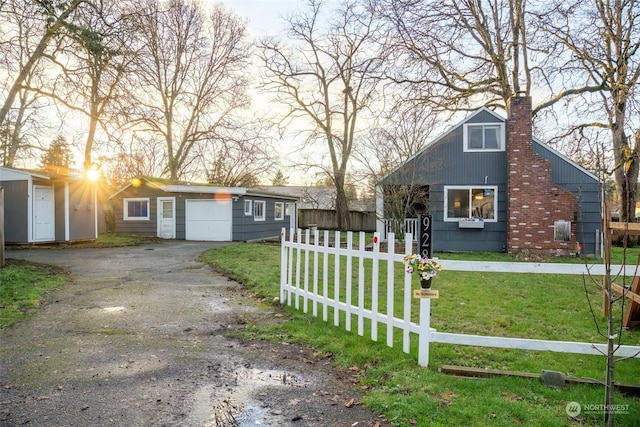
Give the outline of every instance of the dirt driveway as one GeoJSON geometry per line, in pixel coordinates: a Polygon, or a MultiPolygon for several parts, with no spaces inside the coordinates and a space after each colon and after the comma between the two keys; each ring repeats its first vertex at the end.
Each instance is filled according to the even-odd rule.
{"type": "Polygon", "coordinates": [[[298,346],[258,342],[242,343],[230,337],[228,332],[248,324],[278,321],[277,309],[258,306],[243,295],[241,286],[212,271],[207,265],[197,261],[198,254],[216,244],[170,241],[137,247],[100,249],[51,249],[9,250],[6,257],[59,265],[71,271],[71,283],[48,295],[41,310],[29,320],[0,331],[0,426],[13,426],[371,426],[390,425],[359,405],[359,395],[353,391],[354,377],[331,369],[328,359],[298,346]]]}

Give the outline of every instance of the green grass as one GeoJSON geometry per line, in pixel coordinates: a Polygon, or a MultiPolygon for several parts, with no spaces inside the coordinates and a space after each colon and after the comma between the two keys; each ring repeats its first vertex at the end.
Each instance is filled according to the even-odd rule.
{"type": "MultiPolygon", "coordinates": [[[[397,426],[424,425],[498,425],[532,425],[536,426],[579,425],[567,417],[565,410],[567,402],[575,401],[584,404],[602,404],[604,389],[598,386],[575,385],[563,390],[550,389],[531,379],[504,377],[478,380],[455,378],[438,372],[437,367],[448,364],[539,373],[544,369],[556,370],[571,376],[604,379],[605,357],[437,344],[431,344],[429,369],[418,366],[416,340],[412,339],[411,354],[403,354],[399,331],[394,336],[394,348],[386,347],[386,326],[380,324],[378,342],[370,340],[370,322],[366,322],[364,337],[344,330],[344,314],[339,328],[333,327],[333,312],[329,312],[329,323],[321,322],[322,310],[318,318],[288,308],[292,320],[272,328],[249,328],[245,337],[302,343],[315,347],[320,358],[328,353],[337,367],[358,373],[359,383],[365,395],[364,402],[370,408],[384,414],[397,426]]],[[[433,283],[440,292],[440,299],[432,300],[431,325],[440,331],[447,332],[573,341],[604,342],[597,332],[593,322],[594,317],[603,325],[602,299],[595,285],[588,282],[586,289],[581,276],[465,272],[443,271],[433,283]],[[590,296],[594,309],[594,315],[589,311],[586,295],[590,296]]],[[[279,295],[280,267],[280,246],[271,244],[238,244],[208,251],[201,257],[224,274],[243,283],[260,297],[270,300],[279,295]]],[[[634,426],[640,418],[640,402],[638,397],[616,394],[616,404],[629,404],[628,412],[616,414],[616,426],[634,426]]],[[[640,384],[640,359],[621,361],[616,367],[616,381],[640,384]]],[[[440,258],[501,261],[518,260],[505,254],[471,254],[437,254],[440,258]]],[[[640,345],[640,331],[623,331],[624,344],[640,345]]],[[[581,414],[584,425],[601,425],[602,414],[581,414]]],[[[340,273],[341,295],[344,300],[346,276],[345,269],[346,260],[342,259],[340,273]]],[[[379,291],[380,309],[386,311],[386,290],[382,285],[379,291]]],[[[396,263],[394,274],[399,287],[403,279],[402,266],[396,263]]],[[[400,318],[401,296],[394,293],[395,315],[400,318]]],[[[380,262],[380,275],[386,278],[386,263],[380,262]]],[[[371,306],[371,291],[365,294],[365,306],[371,306]]],[[[329,296],[333,297],[333,279],[328,285],[329,296]]],[[[329,273],[334,276],[334,264],[329,262],[329,273]]],[[[305,258],[301,257],[301,267],[304,272],[305,258]]],[[[353,291],[353,301],[357,303],[357,292],[353,291]]],[[[614,260],[622,254],[614,252],[614,260]]],[[[357,330],[355,320],[351,330],[357,330]]],[[[311,284],[314,275],[309,273],[311,284]]]]}
{"type": "Polygon", "coordinates": [[[76,247],[99,248],[135,246],[147,243],[160,241],[157,237],[147,236],[141,236],[121,234],[111,233],[105,233],[100,235],[97,239],[91,241],[72,243],[69,246],[76,247]]]}
{"type": "Polygon", "coordinates": [[[44,293],[61,285],[67,280],[64,273],[59,269],[50,266],[13,261],[9,261],[5,267],[0,270],[0,330],[16,322],[25,319],[40,306],[44,293]]]}

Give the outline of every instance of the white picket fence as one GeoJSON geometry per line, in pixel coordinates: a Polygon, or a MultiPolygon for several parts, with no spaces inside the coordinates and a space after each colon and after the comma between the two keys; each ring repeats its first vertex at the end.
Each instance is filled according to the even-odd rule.
{"type": "MultiPolygon", "coordinates": [[[[409,232],[405,237],[405,251],[401,254],[395,254],[395,236],[391,232],[387,237],[388,251],[380,251],[380,235],[375,233],[371,250],[365,250],[365,232],[359,233],[358,245],[354,248],[352,232],[347,233],[346,248],[331,243],[340,241],[341,233],[306,229],[303,236],[301,229],[287,237],[283,228],[281,242],[281,270],[280,299],[282,303],[318,317],[320,311],[325,322],[329,322],[329,311],[333,311],[333,324],[339,327],[343,321],[346,331],[352,331],[352,319],[356,318],[358,335],[364,336],[365,319],[370,320],[371,340],[378,341],[380,324],[386,328],[386,345],[393,347],[397,329],[402,335],[402,347],[405,354],[410,352],[411,339],[417,335],[418,341],[418,364],[427,367],[429,359],[429,346],[430,342],[450,344],[598,355],[606,354],[606,344],[558,341],[484,336],[439,332],[430,327],[430,299],[421,298],[418,304],[413,304],[412,276],[403,272],[401,277],[396,277],[394,265],[402,262],[403,255],[411,253],[413,240],[409,232]],[[395,294],[402,292],[402,317],[395,317],[395,294]],[[382,312],[380,306],[381,289],[385,295],[386,307],[382,312]],[[382,267],[386,270],[386,283],[380,283],[379,276],[382,267]],[[419,310],[418,323],[412,321],[412,310],[419,310]],[[365,260],[371,260],[369,269],[365,270],[365,260]],[[370,303],[365,304],[365,295],[370,295],[370,303]],[[340,269],[344,263],[345,275],[340,269]],[[358,275],[352,274],[355,267],[358,275]],[[330,295],[330,282],[333,290],[330,295]]],[[[535,263],[498,263],[484,262],[475,267],[466,262],[441,260],[444,270],[467,271],[471,268],[477,268],[482,271],[500,271],[519,272],[544,271],[545,264],[535,263]]],[[[615,356],[640,358],[640,346],[618,346],[615,356]]],[[[556,263],[552,270],[567,274],[584,274],[586,266],[564,265],[559,269],[556,263]]],[[[597,267],[591,274],[599,274],[597,267]]]]}

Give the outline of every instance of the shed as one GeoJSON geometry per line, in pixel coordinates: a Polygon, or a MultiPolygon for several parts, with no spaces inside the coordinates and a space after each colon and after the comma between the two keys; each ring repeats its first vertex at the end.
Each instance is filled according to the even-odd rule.
{"type": "Polygon", "coordinates": [[[169,239],[208,241],[246,241],[280,236],[282,228],[289,230],[295,229],[297,197],[240,187],[221,187],[213,185],[197,183],[185,183],[175,184],[163,179],[141,176],[133,178],[131,182],[110,197],[115,217],[115,231],[119,233],[152,236],[169,239]]]}
{"type": "MultiPolygon", "coordinates": [[[[378,182],[378,218],[385,218],[384,189],[396,185],[417,186],[426,192],[426,211],[432,215],[433,250],[438,251],[503,251],[513,253],[525,251],[547,255],[567,255],[575,253],[579,243],[584,254],[600,256],[601,252],[602,233],[601,182],[595,175],[536,138],[532,134],[531,97],[513,97],[510,102],[509,115],[507,119],[486,108],[481,108],[437,138],[429,145],[378,182]]],[[[384,222],[379,220],[378,231],[384,232],[384,222]]]]}
{"type": "Polygon", "coordinates": [[[50,175],[45,172],[38,172],[5,167],[0,167],[0,184],[4,189],[5,196],[4,211],[5,243],[37,243],[83,241],[97,239],[97,184],[79,176],[70,176],[50,175]]]}

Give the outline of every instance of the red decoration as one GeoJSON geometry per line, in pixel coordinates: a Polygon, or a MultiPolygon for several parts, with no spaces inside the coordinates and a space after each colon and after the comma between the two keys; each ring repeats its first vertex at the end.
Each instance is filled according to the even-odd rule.
{"type": "Polygon", "coordinates": [[[377,244],[378,242],[378,237],[376,236],[374,236],[373,241],[374,244],[377,244]]]}

